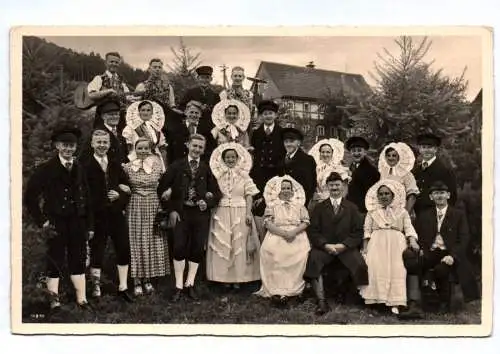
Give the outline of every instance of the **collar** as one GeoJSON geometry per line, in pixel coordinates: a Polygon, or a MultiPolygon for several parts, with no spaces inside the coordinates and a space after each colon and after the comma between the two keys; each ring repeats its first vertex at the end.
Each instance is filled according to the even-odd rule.
{"type": "Polygon", "coordinates": [[[299,149],[296,150],[291,154],[289,156],[290,159],[293,159],[296,154],[297,153],[299,149]]]}
{"type": "MultiPolygon", "coordinates": [[[[113,127],[112,127],[109,125],[105,123],[104,122],[104,126],[111,132],[113,131],[113,127]]],[[[117,131],[117,127],[115,126],[114,130],[115,128],[117,131]]]]}
{"type": "Polygon", "coordinates": [[[188,155],[188,163],[193,160],[195,160],[199,166],[200,160],[200,158],[192,158],[192,157],[188,155]]]}
{"type": "Polygon", "coordinates": [[[185,123],[185,124],[188,128],[190,124],[193,124],[197,127],[199,123],[190,123],[186,118],[185,123]]]}
{"type": "Polygon", "coordinates": [[[437,157],[435,155],[434,157],[427,161],[423,161],[422,160],[422,165],[425,162],[427,163],[427,168],[431,166],[432,164],[433,163],[434,163],[437,157]]]}
{"type": "Polygon", "coordinates": [[[99,161],[104,160],[105,163],[108,163],[108,159],[106,155],[105,155],[102,157],[101,157],[94,153],[93,155],[97,162],[101,162],[99,161]]]}
{"type": "Polygon", "coordinates": [[[271,134],[274,130],[275,125],[274,121],[271,125],[267,126],[264,123],[263,125],[264,131],[265,133],[266,129],[270,129],[271,134]]]}
{"type": "Polygon", "coordinates": [[[64,159],[62,156],[58,155],[60,161],[63,166],[65,166],[65,164],[69,162],[69,163],[73,164],[74,162],[74,158],[73,158],[69,160],[64,159]]]}
{"type": "Polygon", "coordinates": [[[448,209],[448,205],[444,207],[445,208],[440,209],[436,207],[437,216],[439,214],[441,214],[446,215],[447,209],[448,209]]]}
{"type": "Polygon", "coordinates": [[[333,205],[334,201],[337,205],[337,206],[341,206],[340,205],[342,201],[342,197],[336,198],[329,197],[330,201],[333,207],[333,205]]]}
{"type": "Polygon", "coordinates": [[[141,168],[147,173],[145,174],[151,174],[154,160],[149,157],[143,160],[142,160],[138,158],[134,160],[131,164],[131,168],[134,172],[138,172],[141,168]]]}
{"type": "Polygon", "coordinates": [[[108,77],[112,78],[114,74],[115,75],[118,76],[118,74],[116,73],[112,74],[114,73],[112,73],[108,70],[106,70],[105,73],[108,77]]]}

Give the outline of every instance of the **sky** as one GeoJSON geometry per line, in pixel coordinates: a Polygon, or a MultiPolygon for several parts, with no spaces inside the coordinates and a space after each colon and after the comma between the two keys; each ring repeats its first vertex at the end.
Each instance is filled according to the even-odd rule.
{"type": "MultiPolygon", "coordinates": [[[[229,68],[236,66],[244,66],[247,76],[254,76],[261,60],[301,66],[305,66],[308,62],[313,61],[318,69],[334,70],[363,75],[368,84],[375,85],[375,80],[370,73],[375,74],[374,64],[380,61],[376,53],[383,54],[385,49],[398,56],[399,50],[393,37],[318,36],[312,37],[262,37],[192,36],[183,38],[185,45],[194,53],[200,53],[201,64],[214,66],[214,83],[223,84],[221,66],[225,65],[229,68]]],[[[105,52],[118,51],[127,63],[134,67],[146,69],[151,58],[159,57],[167,64],[172,64],[174,57],[170,48],[178,48],[181,37],[167,36],[152,36],[142,37],[124,36],[120,37],[112,36],[105,37],[95,36],[53,36],[43,38],[60,46],[84,53],[96,52],[104,56],[105,52]]],[[[467,97],[472,100],[481,88],[482,75],[481,40],[476,36],[429,36],[432,45],[424,60],[434,61],[433,69],[442,69],[446,76],[458,77],[466,67],[465,78],[468,82],[467,97]]],[[[245,87],[250,87],[251,82],[246,80],[245,87]]],[[[414,37],[415,42],[423,37],[414,37]]]]}

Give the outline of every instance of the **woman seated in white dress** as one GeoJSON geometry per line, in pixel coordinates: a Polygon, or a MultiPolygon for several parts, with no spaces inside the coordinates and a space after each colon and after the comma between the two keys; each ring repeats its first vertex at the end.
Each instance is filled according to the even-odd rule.
{"type": "Polygon", "coordinates": [[[253,216],[251,212],[253,196],[260,193],[248,173],[252,165],[252,157],[244,147],[236,143],[226,143],[218,146],[211,155],[210,167],[218,182],[219,187],[222,193],[222,197],[212,216],[208,241],[207,254],[207,280],[226,284],[235,288],[239,288],[239,284],[260,280],[258,251],[260,246],[259,239],[253,216]]]}
{"type": "Polygon", "coordinates": [[[396,180],[404,185],[406,196],[405,195],[406,202],[405,207],[409,214],[412,214],[414,205],[419,192],[415,178],[411,171],[413,168],[415,161],[415,157],[411,148],[407,144],[400,142],[396,143],[392,142],[384,147],[379,158],[378,167],[380,174],[380,180],[387,179],[396,180]]]}
{"type": "Polygon", "coordinates": [[[122,134],[127,144],[129,154],[128,155],[129,161],[135,161],[137,157],[134,147],[139,138],[147,138],[152,144],[152,154],[157,157],[164,173],[166,169],[166,154],[167,144],[162,129],[165,123],[165,117],[162,107],[157,103],[152,101],[144,100],[143,101],[135,102],[128,107],[126,115],[126,126],[123,131],[122,134]]]}
{"type": "Polygon", "coordinates": [[[264,192],[266,210],[264,216],[264,225],[267,231],[260,250],[260,271],[262,283],[262,288],[255,294],[264,297],[270,297],[274,304],[280,306],[286,305],[290,297],[300,296],[304,290],[305,284],[303,277],[310,248],[310,244],[305,230],[309,224],[309,214],[304,206],[305,198],[305,193],[302,186],[290,176],[286,175],[282,177],[277,176],[267,182],[264,192]]]}
{"type": "Polygon", "coordinates": [[[360,293],[366,304],[370,305],[381,304],[391,308],[393,314],[399,314],[398,306],[406,306],[407,302],[406,274],[402,254],[408,246],[418,251],[417,235],[411,223],[410,217],[405,208],[405,190],[402,184],[394,180],[386,179],[378,182],[368,190],[365,200],[365,204],[368,212],[365,219],[364,230],[363,253],[368,268],[369,284],[360,288],[360,293]]]}
{"type": "Polygon", "coordinates": [[[316,163],[317,189],[308,207],[309,211],[311,212],[316,204],[328,198],[329,196],[329,192],[326,187],[326,178],[333,172],[339,173],[341,176],[345,177],[347,181],[350,181],[349,169],[341,164],[344,157],[344,144],[338,139],[331,138],[329,139],[323,139],[319,141],[309,150],[308,154],[313,157],[316,163]]]}
{"type": "Polygon", "coordinates": [[[232,99],[225,99],[216,104],[212,112],[212,121],[215,126],[211,132],[214,138],[219,145],[223,143],[232,142],[237,142],[246,148],[250,148],[249,137],[247,131],[250,121],[250,110],[245,104],[238,100],[232,99]]]}

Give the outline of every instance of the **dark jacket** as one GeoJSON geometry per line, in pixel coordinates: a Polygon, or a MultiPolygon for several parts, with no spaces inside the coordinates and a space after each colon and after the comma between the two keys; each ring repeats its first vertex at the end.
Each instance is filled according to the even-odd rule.
{"type": "Polygon", "coordinates": [[[41,227],[45,221],[49,220],[53,225],[55,219],[61,218],[78,216],[86,219],[87,223],[87,230],[93,231],[93,214],[91,208],[90,198],[86,175],[84,169],[78,161],[74,160],[71,173],[62,165],[58,156],[56,156],[38,167],[28,181],[24,196],[24,202],[30,215],[36,224],[41,227]],[[43,208],[40,207],[40,200],[43,200],[43,208]]]}
{"type": "MultiPolygon", "coordinates": [[[[479,298],[479,292],[470,263],[469,263],[466,255],[469,244],[470,235],[466,216],[462,211],[449,205],[441,225],[440,234],[448,251],[453,258],[456,271],[465,298],[469,300],[474,300],[479,298]]],[[[432,244],[434,243],[437,233],[437,212],[435,207],[424,210],[418,214],[415,224],[415,228],[419,238],[419,243],[424,253],[425,254],[431,251],[432,244]]]]}
{"type": "Polygon", "coordinates": [[[456,202],[457,198],[457,189],[456,178],[453,172],[442,163],[438,157],[427,169],[423,170],[421,164],[416,166],[413,171],[420,193],[417,197],[414,209],[417,214],[425,209],[434,207],[434,202],[430,200],[429,194],[429,190],[432,184],[433,184],[437,181],[442,181],[449,187],[450,195],[449,204],[453,206],[456,202]]]}
{"type": "Polygon", "coordinates": [[[127,176],[119,162],[108,157],[108,163],[106,175],[99,164],[93,156],[82,160],[82,165],[86,171],[86,175],[90,192],[90,199],[94,215],[94,219],[105,212],[110,211],[114,213],[120,213],[124,211],[130,199],[130,195],[122,191],[117,185],[122,184],[129,186],[129,181],[127,176]],[[120,194],[119,198],[113,202],[108,199],[107,194],[112,189],[120,194]]]}
{"type": "Polygon", "coordinates": [[[284,158],[280,163],[278,170],[279,170],[280,175],[289,175],[302,185],[304,189],[306,197],[306,207],[313,196],[317,186],[316,163],[313,157],[307,154],[301,149],[299,148],[290,162],[287,165],[284,158]]]}
{"type": "MultiPolygon", "coordinates": [[[[181,213],[184,207],[189,186],[192,177],[188,159],[184,158],[176,161],[171,164],[165,174],[160,178],[157,190],[160,201],[162,195],[168,188],[172,188],[172,194],[170,199],[167,203],[162,200],[163,209],[169,212],[174,211],[181,213]]],[[[196,199],[201,199],[205,200],[209,209],[217,206],[222,195],[217,182],[210,169],[207,163],[200,159],[199,167],[195,176],[195,181],[196,199]],[[209,191],[214,196],[210,199],[204,198],[209,191]]]]}
{"type": "Polygon", "coordinates": [[[360,161],[359,165],[354,171],[351,166],[352,179],[348,187],[348,193],[346,198],[357,206],[359,211],[366,214],[365,200],[366,194],[371,186],[373,186],[380,178],[380,174],[376,167],[374,167],[366,157],[360,161]]]}

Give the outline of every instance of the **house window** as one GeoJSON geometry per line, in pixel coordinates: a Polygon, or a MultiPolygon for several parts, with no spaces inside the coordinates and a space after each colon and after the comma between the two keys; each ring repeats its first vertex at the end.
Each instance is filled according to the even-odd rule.
{"type": "Polygon", "coordinates": [[[336,130],[335,132],[335,127],[330,127],[330,137],[334,137],[336,130]]]}
{"type": "Polygon", "coordinates": [[[324,126],[320,125],[319,124],[316,128],[317,137],[318,136],[324,136],[325,134],[325,130],[324,126]]]}
{"type": "Polygon", "coordinates": [[[310,112],[310,107],[309,103],[304,103],[304,111],[306,112],[310,112]]]}
{"type": "Polygon", "coordinates": [[[293,110],[294,108],[294,103],[293,101],[289,101],[286,103],[286,107],[290,110],[293,110]]]}
{"type": "Polygon", "coordinates": [[[303,127],[303,131],[304,133],[308,133],[310,130],[310,126],[309,124],[305,124],[303,127]]]}

